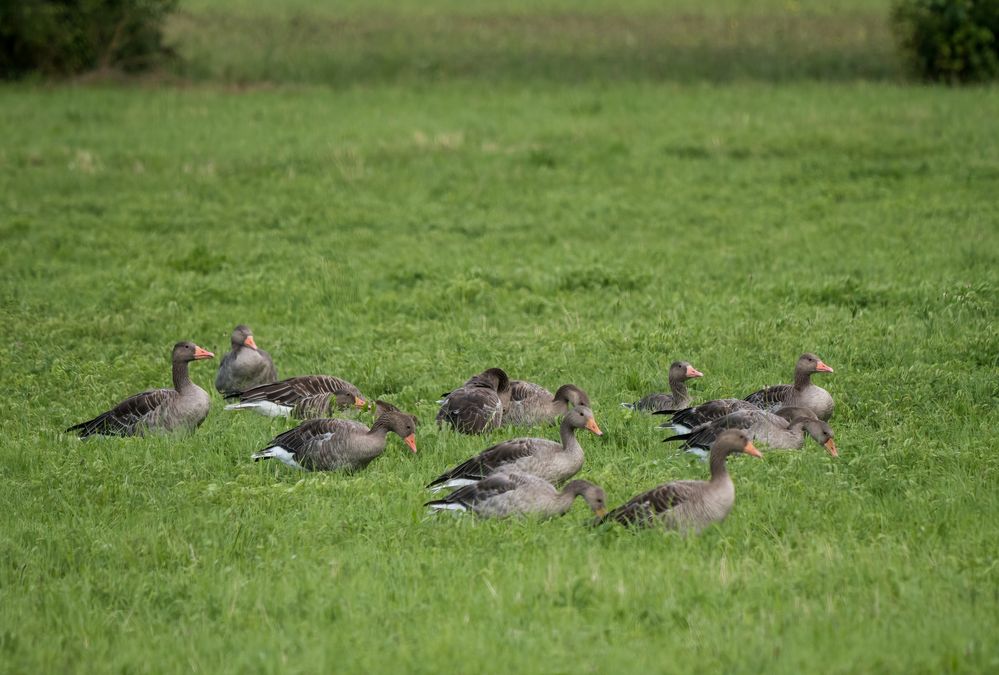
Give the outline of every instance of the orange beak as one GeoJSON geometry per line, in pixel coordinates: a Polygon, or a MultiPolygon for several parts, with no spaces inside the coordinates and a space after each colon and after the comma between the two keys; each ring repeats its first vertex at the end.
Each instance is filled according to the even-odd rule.
{"type": "Polygon", "coordinates": [[[760,452],[751,441],[744,447],[743,452],[745,453],[758,458],[762,458],[762,454],[760,452]]]}
{"type": "Polygon", "coordinates": [[[691,366],[688,366],[687,371],[687,378],[693,378],[702,377],[704,374],[691,366]]]}
{"type": "Polygon", "coordinates": [[[827,372],[831,373],[835,371],[832,368],[820,360],[819,360],[816,366],[817,372],[827,372]]]}
{"type": "Polygon", "coordinates": [[[411,434],[403,439],[409,447],[414,454],[417,450],[415,438],[415,434],[411,434]]]}
{"type": "Polygon", "coordinates": [[[600,436],[604,434],[600,429],[595,420],[595,418],[591,417],[586,422],[585,428],[596,435],[600,436]]]}
{"type": "Polygon", "coordinates": [[[195,346],[195,350],[194,357],[197,360],[205,359],[214,358],[214,354],[198,346],[195,346]]]}
{"type": "Polygon", "coordinates": [[[366,402],[363,398],[356,396],[354,398],[354,403],[355,407],[359,408],[363,408],[365,406],[366,402]]]}
{"type": "Polygon", "coordinates": [[[254,349],[257,349],[257,345],[256,345],[252,335],[246,337],[243,344],[254,349]]]}
{"type": "Polygon", "coordinates": [[[834,439],[830,438],[823,444],[831,456],[838,457],[838,452],[835,444],[834,439]]]}

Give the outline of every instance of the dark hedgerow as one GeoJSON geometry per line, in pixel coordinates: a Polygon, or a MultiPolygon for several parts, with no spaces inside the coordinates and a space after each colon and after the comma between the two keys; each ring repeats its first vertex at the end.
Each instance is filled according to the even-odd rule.
{"type": "Polygon", "coordinates": [[[11,78],[35,72],[45,75],[70,75],[100,69],[112,69],[133,73],[148,68],[172,52],[163,42],[162,24],[165,18],[176,6],[178,0],[15,0],[0,3],[0,77],[11,78]]]}
{"type": "Polygon", "coordinates": [[[893,8],[893,21],[902,47],[918,74],[927,79],[952,83],[984,81],[999,77],[999,0],[899,0],[893,8]]]}

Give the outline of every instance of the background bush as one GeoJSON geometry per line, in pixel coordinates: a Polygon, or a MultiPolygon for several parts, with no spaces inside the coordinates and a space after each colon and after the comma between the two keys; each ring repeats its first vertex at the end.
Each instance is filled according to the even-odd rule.
{"type": "Polygon", "coordinates": [[[893,17],[902,47],[919,75],[931,80],[954,82],[982,81],[999,77],[999,0],[902,0],[895,5],[893,17]]]}
{"type": "Polygon", "coordinates": [[[7,78],[38,72],[47,75],[70,75],[97,69],[116,69],[129,72],[145,69],[171,52],[163,43],[162,26],[165,16],[176,7],[177,0],[13,0],[0,3],[0,75],[7,78]]]}

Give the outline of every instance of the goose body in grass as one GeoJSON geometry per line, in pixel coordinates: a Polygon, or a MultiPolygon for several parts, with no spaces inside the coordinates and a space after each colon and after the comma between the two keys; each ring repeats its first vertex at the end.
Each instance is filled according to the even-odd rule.
{"type": "Polygon", "coordinates": [[[504,409],[510,399],[510,381],[506,372],[499,368],[490,368],[470,378],[463,386],[448,393],[443,398],[436,419],[438,425],[449,425],[459,432],[469,434],[479,434],[497,428],[502,424],[504,409]]]}
{"type": "Polygon", "coordinates": [[[124,400],[111,409],[92,419],[70,427],[65,431],[77,433],[82,439],[94,435],[125,436],[141,435],[152,432],[194,431],[206,418],[211,406],[211,399],[206,391],[191,381],[189,374],[190,361],[214,358],[213,354],[191,342],[177,342],[172,351],[172,369],[173,389],[154,389],[136,394],[124,400]]]}
{"type": "Polygon", "coordinates": [[[300,419],[312,419],[325,417],[333,412],[353,407],[362,408],[367,401],[356,386],[338,377],[323,375],[307,375],[256,386],[228,397],[237,398],[238,402],[226,406],[225,410],[249,410],[268,417],[294,417],[300,419]]]}
{"type": "Polygon", "coordinates": [[[434,510],[472,511],[480,516],[490,518],[531,515],[546,519],[564,515],[571,507],[576,497],[582,497],[597,516],[606,515],[604,490],[592,483],[584,480],[574,480],[567,483],[560,492],[550,482],[532,474],[511,471],[495,473],[482,480],[459,488],[442,499],[430,501],[424,504],[434,510]]]}
{"type": "Polygon", "coordinates": [[[671,393],[652,393],[633,403],[621,403],[622,407],[644,412],[654,412],[662,410],[675,410],[685,408],[690,405],[691,400],[686,383],[689,379],[702,377],[703,373],[699,371],[686,361],[676,361],[671,364],[669,371],[668,378],[671,393]]]}
{"type": "Polygon", "coordinates": [[[215,381],[215,387],[223,396],[244,391],[258,385],[274,382],[278,379],[276,368],[270,355],[256,345],[251,328],[245,325],[237,325],[231,336],[231,350],[222,357],[215,381]]]}
{"type": "Polygon", "coordinates": [[[758,409],[738,411],[699,426],[686,433],[666,438],[663,442],[682,441],[681,449],[707,458],[709,448],[727,429],[740,429],[746,431],[753,440],[774,449],[802,449],[806,434],[825,447],[832,457],[838,456],[833,433],[827,422],[818,419],[810,409],[797,407],[784,407],[777,414],[758,409]]]}
{"type": "Polygon", "coordinates": [[[812,374],[819,372],[833,373],[833,369],[823,362],[819,357],[812,353],[804,353],[798,359],[794,373],[794,383],[769,386],[750,394],[745,400],[764,410],[776,413],[782,406],[810,408],[820,420],[827,420],[831,417],[834,407],[834,402],[828,391],[812,383],[811,378],[812,374]]]}
{"type": "Polygon", "coordinates": [[[731,454],[744,453],[757,457],[762,456],[753,444],[749,434],[745,430],[731,429],[720,434],[710,449],[710,481],[682,480],[664,484],[636,496],[621,506],[611,511],[602,521],[606,522],[615,521],[628,526],[657,527],[695,533],[726,518],[735,503],[735,488],[727,469],[727,459],[731,454]]]}
{"type": "Polygon", "coordinates": [[[742,399],[726,398],[709,401],[692,407],[677,410],[669,409],[660,409],[652,414],[670,416],[670,420],[659,425],[661,429],[671,429],[677,433],[686,433],[698,426],[708,423],[735,412],[750,410],[761,410],[756,405],[742,399]]]}
{"type": "Polygon", "coordinates": [[[560,425],[560,442],[542,438],[517,438],[494,445],[434,479],[427,486],[435,491],[467,485],[479,481],[493,473],[514,471],[536,475],[552,483],[559,484],[575,475],[582,467],[584,460],[583,450],[575,435],[577,429],[585,429],[597,435],[602,435],[591,410],[585,406],[579,406],[567,411],[560,425]]]}
{"type": "Polygon", "coordinates": [[[582,405],[589,407],[591,402],[585,391],[572,384],[562,385],[554,394],[540,385],[527,381],[515,380],[510,382],[510,399],[503,410],[502,425],[507,426],[531,426],[551,423],[564,416],[571,407],[582,405]]]}
{"type": "Polygon", "coordinates": [[[313,471],[354,471],[362,469],[384,452],[387,442],[387,434],[391,431],[401,437],[412,452],[416,452],[415,430],[416,418],[383,401],[376,401],[376,419],[370,428],[359,422],[352,420],[325,418],[308,420],[296,427],[275,437],[267,447],[251,456],[255,461],[277,459],[289,467],[313,471]]]}

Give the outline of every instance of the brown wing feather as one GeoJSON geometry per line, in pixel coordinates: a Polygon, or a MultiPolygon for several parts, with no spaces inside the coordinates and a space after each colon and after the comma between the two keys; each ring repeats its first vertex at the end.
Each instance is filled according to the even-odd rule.
{"type": "Polygon", "coordinates": [[[626,525],[641,524],[672,509],[690,499],[698,483],[694,481],[679,481],[658,486],[633,498],[606,515],[603,521],[614,520],[626,525]]]}
{"type": "Polygon", "coordinates": [[[360,391],[352,384],[338,377],[322,375],[308,375],[295,377],[272,383],[260,385],[247,390],[239,394],[239,400],[243,402],[262,401],[267,401],[284,405],[293,406],[305,398],[342,391],[348,392],[357,396],[361,396],[360,391]]]}
{"type": "Polygon", "coordinates": [[[791,396],[793,392],[793,385],[787,384],[781,384],[768,387],[759,390],[745,397],[745,400],[762,409],[771,411],[784,405],[791,396]]]}
{"type": "Polygon", "coordinates": [[[68,428],[67,432],[77,432],[82,439],[92,435],[130,436],[142,431],[141,426],[144,420],[156,409],[176,393],[174,389],[155,389],[136,394],[124,400],[113,408],[92,419],[68,428]]]}
{"type": "Polygon", "coordinates": [[[442,499],[426,502],[425,506],[437,504],[461,504],[470,509],[475,504],[517,488],[518,484],[511,477],[504,474],[493,474],[471,485],[462,486],[442,499]]]}
{"type": "Polygon", "coordinates": [[[533,443],[538,439],[528,439],[524,438],[507,441],[494,445],[439,476],[426,486],[431,487],[458,478],[480,480],[495,472],[502,467],[519,459],[530,456],[533,452],[533,443]]]}

